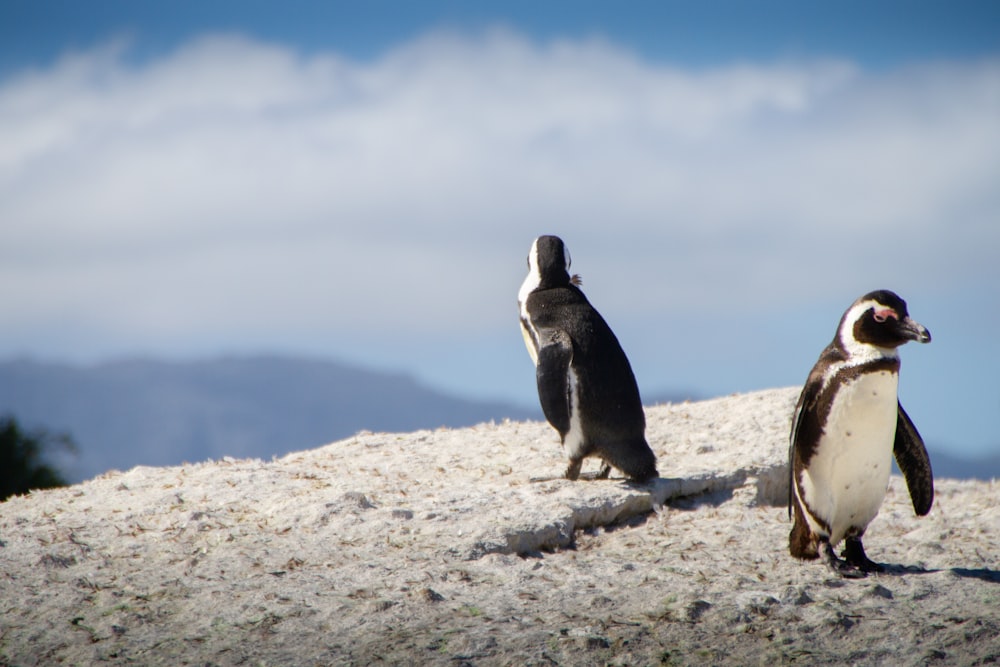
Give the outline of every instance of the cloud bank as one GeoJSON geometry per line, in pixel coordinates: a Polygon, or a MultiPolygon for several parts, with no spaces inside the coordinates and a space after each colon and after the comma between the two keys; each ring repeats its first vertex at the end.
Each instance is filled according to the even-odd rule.
{"type": "Polygon", "coordinates": [[[564,235],[595,303],[612,303],[622,317],[758,311],[812,298],[845,305],[862,291],[883,286],[940,293],[1000,284],[1000,188],[1000,61],[919,63],[885,72],[870,73],[845,60],[744,63],[694,70],[642,59],[602,40],[537,42],[498,29],[475,35],[436,32],[361,63],[330,52],[314,57],[235,35],[207,35],[153,61],[132,63],[124,42],[66,56],[50,68],[22,72],[0,82],[0,291],[10,325],[0,337],[1,353],[105,354],[118,348],[171,351],[228,345],[282,347],[375,336],[477,336],[513,326],[513,303],[530,240],[542,232],[564,235]]]}

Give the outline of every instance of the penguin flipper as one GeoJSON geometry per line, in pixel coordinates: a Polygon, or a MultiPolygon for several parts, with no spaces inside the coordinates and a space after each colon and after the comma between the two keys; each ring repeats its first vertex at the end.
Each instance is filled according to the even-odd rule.
{"type": "MultiPolygon", "coordinates": [[[[789,471],[788,510],[789,518],[793,517],[793,505],[795,501],[795,475],[797,452],[800,446],[800,440],[806,436],[806,431],[816,428],[815,421],[815,407],[822,385],[822,374],[815,367],[811,372],[804,385],[792,416],[792,424],[789,441],[789,448],[788,463],[789,471]]],[[[797,457],[801,458],[803,453],[799,452],[797,457]]]]}
{"type": "Polygon", "coordinates": [[[904,476],[915,512],[920,516],[926,515],[931,509],[934,494],[932,470],[928,454],[922,439],[913,423],[904,410],[901,404],[898,404],[898,414],[893,451],[896,462],[904,476]]]}
{"type": "Polygon", "coordinates": [[[556,329],[545,329],[538,332],[539,342],[536,376],[539,398],[543,412],[548,422],[563,436],[570,430],[570,404],[569,372],[573,354],[572,340],[566,332],[556,329]]]}
{"type": "Polygon", "coordinates": [[[795,501],[795,494],[794,487],[795,481],[794,477],[795,463],[795,444],[803,412],[803,405],[805,397],[805,390],[804,388],[792,417],[792,426],[789,441],[788,466],[788,478],[789,482],[788,491],[788,503],[787,507],[790,520],[793,515],[793,505],[795,501]]]}

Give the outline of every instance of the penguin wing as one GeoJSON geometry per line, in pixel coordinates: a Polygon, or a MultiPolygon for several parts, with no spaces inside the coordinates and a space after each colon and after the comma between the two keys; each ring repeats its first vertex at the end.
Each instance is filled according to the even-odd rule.
{"type": "Polygon", "coordinates": [[[788,462],[789,472],[788,509],[791,518],[794,500],[794,486],[795,482],[794,475],[797,444],[803,434],[803,423],[814,409],[816,400],[822,385],[822,376],[814,371],[810,375],[803,388],[792,416],[792,425],[790,434],[788,462]]]}
{"type": "Polygon", "coordinates": [[[928,454],[922,439],[913,423],[904,410],[901,404],[898,404],[898,413],[893,452],[897,463],[904,476],[914,509],[917,515],[924,516],[930,511],[934,495],[932,470],[928,454]]]}
{"type": "Polygon", "coordinates": [[[536,379],[541,407],[548,422],[562,435],[568,432],[570,427],[569,382],[569,372],[573,354],[572,340],[566,332],[558,329],[543,329],[538,332],[539,345],[536,369],[536,379]]]}

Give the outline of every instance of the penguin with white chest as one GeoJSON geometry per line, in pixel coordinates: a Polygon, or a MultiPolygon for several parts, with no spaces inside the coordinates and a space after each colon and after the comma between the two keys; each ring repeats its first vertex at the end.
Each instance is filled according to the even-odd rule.
{"type": "Polygon", "coordinates": [[[885,568],[867,558],[861,541],[866,529],[879,510],[887,490],[893,455],[905,479],[916,515],[927,515],[933,502],[933,478],[929,458],[922,439],[898,400],[899,346],[911,340],[926,343],[932,339],[927,329],[910,318],[904,301],[892,291],[880,290],[862,296],[843,314],[835,338],[821,354],[804,385],[793,416],[789,456],[790,470],[789,513],[794,522],[789,538],[790,555],[803,559],[822,557],[833,570],[845,577],[859,577],[885,568]],[[840,560],[833,550],[844,539],[845,547],[840,560]]]}
{"type": "Polygon", "coordinates": [[[561,239],[555,236],[540,236],[533,242],[528,258],[529,272],[520,289],[518,298],[522,331],[528,351],[535,364],[537,387],[542,410],[549,423],[558,431],[569,463],[564,476],[572,481],[578,479],[583,459],[592,455],[603,460],[598,478],[608,477],[612,465],[634,482],[645,482],[657,476],[656,459],[645,438],[645,417],[637,385],[629,362],[612,330],[579,288],[579,276],[569,276],[570,256],[561,239]]]}

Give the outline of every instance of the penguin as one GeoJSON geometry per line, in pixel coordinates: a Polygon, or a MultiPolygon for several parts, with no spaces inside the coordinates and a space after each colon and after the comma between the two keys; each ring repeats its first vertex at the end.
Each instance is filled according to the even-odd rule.
{"type": "Polygon", "coordinates": [[[582,282],[578,275],[569,276],[570,255],[563,241],[557,236],[539,236],[532,244],[528,257],[528,274],[519,290],[518,299],[521,327],[527,349],[535,365],[538,395],[545,418],[558,433],[569,462],[564,475],[569,480],[578,480],[583,459],[590,456],[602,459],[602,466],[596,478],[607,478],[613,466],[633,481],[641,483],[657,477],[656,459],[645,438],[645,416],[634,374],[627,358],[615,335],[600,314],[589,302],[579,287],[582,282]]]}
{"type": "Polygon", "coordinates": [[[921,517],[930,511],[934,496],[932,468],[922,438],[898,399],[899,347],[911,340],[927,344],[932,337],[926,328],[910,318],[905,301],[890,290],[877,290],[858,298],[842,316],[834,340],[822,351],[803,388],[793,414],[789,454],[790,479],[788,516],[794,521],[789,537],[789,553],[800,560],[822,557],[828,566],[843,577],[858,578],[885,568],[866,556],[861,538],[879,510],[887,490],[893,455],[905,479],[915,513],[921,517]],[[843,561],[833,550],[844,539],[843,561]]]}

